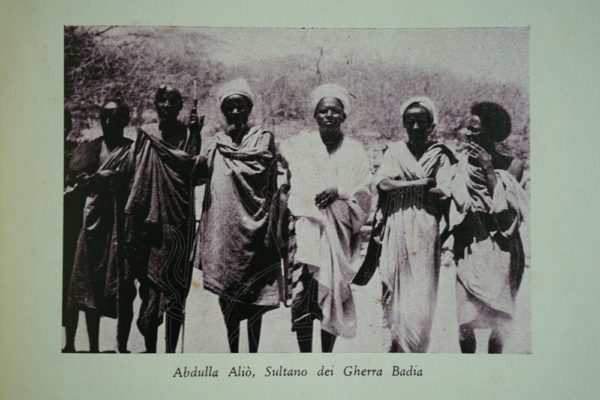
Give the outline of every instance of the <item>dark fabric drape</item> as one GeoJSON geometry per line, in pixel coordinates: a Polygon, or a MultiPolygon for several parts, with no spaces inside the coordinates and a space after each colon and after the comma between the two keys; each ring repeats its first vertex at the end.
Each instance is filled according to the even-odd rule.
{"type": "MultiPolygon", "coordinates": [[[[119,283],[119,274],[125,270],[123,246],[124,240],[124,217],[123,212],[127,195],[127,178],[117,173],[128,168],[131,140],[125,140],[122,145],[113,150],[97,171],[115,171],[115,176],[88,184],[88,191],[82,215],[82,226],[78,237],[68,293],[68,301],[69,307],[86,310],[94,310],[105,316],[116,318],[116,302],[119,283]]],[[[99,146],[96,152],[89,152],[85,169],[90,168],[94,163],[98,164],[99,146]]],[[[83,163],[83,151],[75,161],[83,163]]],[[[92,146],[86,146],[87,150],[92,146]]]]}
{"type": "MultiPolygon", "coordinates": [[[[158,298],[158,310],[155,301],[146,308],[143,303],[139,316],[138,326],[143,333],[161,323],[163,313],[168,312],[174,315],[182,316],[191,281],[191,268],[189,257],[194,223],[191,174],[194,161],[192,157],[199,152],[200,140],[199,135],[190,135],[186,141],[175,146],[162,139],[158,130],[149,128],[144,130],[139,129],[133,153],[134,172],[129,197],[125,208],[126,218],[128,260],[132,269],[129,273],[135,275],[140,281],[142,294],[146,292],[147,286],[159,292],[152,295],[158,298]]],[[[184,126],[180,124],[179,129],[185,130],[184,126]]]]}

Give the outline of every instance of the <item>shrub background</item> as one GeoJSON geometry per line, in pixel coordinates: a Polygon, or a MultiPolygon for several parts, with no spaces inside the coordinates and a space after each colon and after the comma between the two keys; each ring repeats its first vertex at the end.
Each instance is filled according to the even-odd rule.
{"type": "MultiPolygon", "coordinates": [[[[453,73],[441,62],[424,66],[398,62],[398,57],[366,56],[368,49],[342,52],[334,50],[343,45],[342,31],[332,33],[333,40],[329,40],[324,29],[322,41],[301,45],[301,38],[313,37],[321,32],[286,29],[230,29],[217,28],[81,27],[69,26],[64,29],[65,107],[71,111],[75,128],[72,135],[83,140],[100,134],[97,121],[99,108],[107,96],[121,95],[132,108],[132,126],[156,122],[152,101],[157,85],[169,82],[182,91],[185,106],[180,118],[185,121],[188,117],[192,99],[192,84],[196,79],[200,113],[207,117],[202,135],[211,136],[219,129],[219,119],[213,91],[224,81],[241,76],[249,81],[257,97],[253,117],[255,121],[273,130],[279,141],[315,125],[308,103],[310,90],[320,83],[335,82],[347,87],[354,97],[351,112],[344,127],[347,133],[366,144],[376,168],[386,142],[406,139],[398,109],[404,100],[413,95],[428,95],[439,108],[439,122],[435,133],[436,139],[459,149],[459,131],[464,125],[472,103],[483,100],[499,102],[508,110],[512,119],[514,133],[498,147],[505,153],[529,161],[529,97],[527,79],[524,86],[518,79],[502,81],[481,74],[471,77],[453,73]],[[221,49],[252,47],[254,53],[260,53],[260,38],[280,35],[284,44],[292,48],[278,53],[272,49],[263,58],[257,57],[230,65],[221,61],[221,49]]],[[[496,53],[499,60],[505,56],[500,45],[496,53]]],[[[433,51],[434,46],[421,51],[433,51]]]]}

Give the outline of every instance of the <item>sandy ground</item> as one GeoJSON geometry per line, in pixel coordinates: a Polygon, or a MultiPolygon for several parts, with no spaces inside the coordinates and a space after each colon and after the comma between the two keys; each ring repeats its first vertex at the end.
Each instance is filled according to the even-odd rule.
{"type": "MultiPolygon", "coordinates": [[[[225,327],[218,303],[217,296],[203,289],[201,271],[194,271],[193,284],[188,300],[184,350],[187,353],[201,353],[228,352],[225,327]]],[[[361,287],[353,286],[358,318],[358,331],[356,337],[352,339],[338,338],[334,351],[342,353],[360,352],[365,353],[375,353],[388,351],[389,332],[382,327],[381,290],[381,281],[377,273],[368,285],[361,287]]],[[[439,353],[459,353],[457,334],[455,288],[456,271],[453,265],[446,264],[441,270],[437,308],[433,324],[430,352],[439,353]]],[[[267,353],[286,353],[298,351],[295,335],[290,331],[290,310],[283,306],[266,314],[263,319],[262,334],[259,351],[267,353]]],[[[517,309],[513,323],[513,335],[505,345],[505,353],[531,353],[530,300],[530,269],[526,269],[521,288],[517,298],[517,309]]],[[[102,318],[100,330],[100,348],[102,352],[113,352],[116,346],[116,321],[108,318],[102,318]]],[[[84,315],[80,312],[80,325],[77,333],[76,348],[82,352],[88,349],[84,315]]],[[[134,324],[129,343],[129,349],[133,352],[144,352],[143,338],[134,324]]],[[[479,344],[478,353],[487,351],[487,338],[490,330],[479,330],[477,334],[479,344]]],[[[245,323],[243,323],[240,345],[240,352],[247,352],[247,344],[245,323]]],[[[162,325],[159,334],[158,352],[164,352],[164,330],[162,325]]],[[[318,324],[316,322],[313,349],[320,351],[318,324]]],[[[135,304],[135,309],[139,309],[139,298],[135,304]]]]}
{"type": "MultiPolygon", "coordinates": [[[[188,297],[187,312],[184,335],[184,353],[221,353],[229,351],[226,336],[226,331],[217,296],[203,289],[201,271],[194,270],[192,288],[188,297]]],[[[357,325],[358,329],[356,337],[352,339],[338,338],[333,351],[343,353],[372,353],[387,352],[390,340],[389,333],[382,325],[381,290],[381,280],[377,272],[367,286],[353,286],[358,320],[357,325]]],[[[429,352],[440,353],[460,353],[457,332],[455,287],[456,283],[456,269],[452,262],[452,255],[450,251],[444,251],[442,258],[437,306],[434,318],[429,352]]],[[[269,353],[289,353],[298,351],[295,335],[290,329],[290,309],[282,306],[278,309],[268,312],[263,318],[261,339],[259,351],[269,353]]],[[[504,353],[531,353],[530,298],[530,269],[526,268],[516,302],[516,311],[513,322],[513,334],[505,344],[504,353]]],[[[116,348],[116,320],[102,317],[100,329],[100,351],[105,352],[113,352],[116,348]]],[[[76,340],[76,349],[82,351],[88,349],[87,335],[84,314],[80,313],[78,330],[76,340]]],[[[134,321],[129,342],[129,350],[136,353],[145,351],[143,338],[137,329],[134,321]]],[[[530,265],[530,223],[527,215],[520,229],[526,255],[526,265],[530,265]]],[[[487,339],[490,330],[477,330],[478,353],[487,352],[487,339]]],[[[247,352],[248,347],[245,322],[241,325],[240,352],[247,352]]],[[[320,351],[320,336],[318,322],[314,326],[313,351],[320,351]]],[[[164,352],[164,326],[160,326],[159,333],[158,352],[164,352]]],[[[196,199],[203,199],[203,188],[197,187],[196,199]]],[[[197,215],[201,214],[201,202],[196,202],[197,215]]],[[[134,310],[138,311],[140,302],[138,297],[134,305],[134,310]]]]}

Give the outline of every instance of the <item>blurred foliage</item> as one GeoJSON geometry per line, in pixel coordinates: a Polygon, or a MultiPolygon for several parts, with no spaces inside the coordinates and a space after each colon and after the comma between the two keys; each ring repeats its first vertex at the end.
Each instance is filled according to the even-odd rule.
{"type": "Polygon", "coordinates": [[[414,95],[428,95],[439,109],[439,122],[435,134],[437,139],[452,145],[460,142],[460,130],[466,122],[470,108],[477,101],[494,101],[504,106],[512,116],[513,134],[499,146],[506,153],[527,161],[529,157],[529,103],[527,89],[506,83],[460,78],[446,72],[441,64],[417,68],[392,64],[384,59],[363,60],[356,54],[333,58],[321,47],[315,49],[313,54],[301,54],[227,67],[211,59],[211,50],[221,44],[194,29],[176,28],[65,27],[65,101],[80,129],[95,124],[98,108],[107,96],[115,94],[123,96],[133,110],[132,125],[155,121],[152,100],[159,83],[170,83],[181,90],[187,108],[191,99],[192,79],[198,79],[199,112],[207,114],[204,134],[210,135],[219,128],[218,108],[211,96],[222,81],[242,76],[249,81],[257,96],[253,117],[255,121],[272,128],[279,140],[314,126],[308,99],[311,89],[323,82],[334,82],[346,86],[355,98],[344,129],[372,149],[379,149],[389,142],[406,138],[398,108],[405,100],[414,95]]]}
{"type": "Polygon", "coordinates": [[[259,65],[245,65],[227,69],[227,76],[245,76],[257,90],[259,114],[256,118],[284,136],[288,136],[300,125],[306,128],[314,127],[313,115],[309,105],[310,90],[322,82],[334,82],[345,86],[353,96],[351,110],[345,125],[346,131],[372,149],[379,149],[387,143],[407,138],[402,125],[400,106],[408,98],[417,95],[426,95],[433,100],[439,111],[439,120],[435,135],[437,139],[455,147],[460,140],[460,130],[466,125],[471,107],[476,101],[494,101],[504,106],[511,116],[514,131],[509,138],[498,146],[502,151],[527,161],[529,157],[529,103],[527,90],[511,84],[463,79],[447,73],[439,66],[416,69],[390,64],[383,60],[364,61],[350,55],[344,60],[321,60],[323,55],[319,47],[312,57],[304,55],[290,56],[274,59],[259,65]]]}
{"type": "Polygon", "coordinates": [[[72,112],[77,129],[81,129],[95,124],[99,109],[106,98],[113,96],[123,97],[132,109],[132,124],[140,124],[156,118],[153,112],[153,98],[157,87],[163,83],[171,84],[181,91],[186,104],[191,103],[193,79],[198,79],[197,94],[200,102],[206,99],[212,86],[221,80],[223,68],[221,64],[210,61],[205,52],[206,37],[196,32],[177,30],[170,28],[157,29],[145,28],[124,31],[118,27],[75,27],[69,26],[64,28],[64,68],[65,106],[72,112]]]}

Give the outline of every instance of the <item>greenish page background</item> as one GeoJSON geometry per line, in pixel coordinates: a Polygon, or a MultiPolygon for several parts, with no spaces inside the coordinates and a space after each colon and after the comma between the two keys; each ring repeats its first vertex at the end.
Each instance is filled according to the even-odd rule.
{"type": "Polygon", "coordinates": [[[0,162],[1,253],[3,258],[0,280],[1,327],[0,398],[14,399],[127,398],[255,398],[283,396],[290,398],[366,398],[376,396],[427,398],[592,398],[598,395],[595,336],[598,329],[598,276],[593,249],[600,231],[594,217],[597,194],[595,172],[599,165],[593,153],[598,144],[594,117],[599,106],[600,6],[593,1],[471,2],[432,2],[428,5],[394,1],[365,2],[349,1],[286,3],[274,1],[236,2],[231,3],[179,1],[149,5],[142,2],[24,1],[8,3],[0,3],[2,104],[0,162]],[[62,128],[62,45],[64,25],[108,25],[130,25],[336,27],[385,27],[389,28],[530,26],[532,274],[532,327],[533,355],[471,356],[444,354],[402,355],[392,354],[257,354],[215,354],[92,356],[59,354],[60,333],[62,141],[57,140],[62,128]],[[314,369],[335,364],[338,373],[332,378],[266,378],[172,379],[176,366],[212,365],[223,371],[234,365],[249,365],[259,372],[267,365],[314,369]],[[420,378],[348,378],[339,373],[343,366],[355,364],[368,368],[418,365],[426,374],[420,378]]]}

